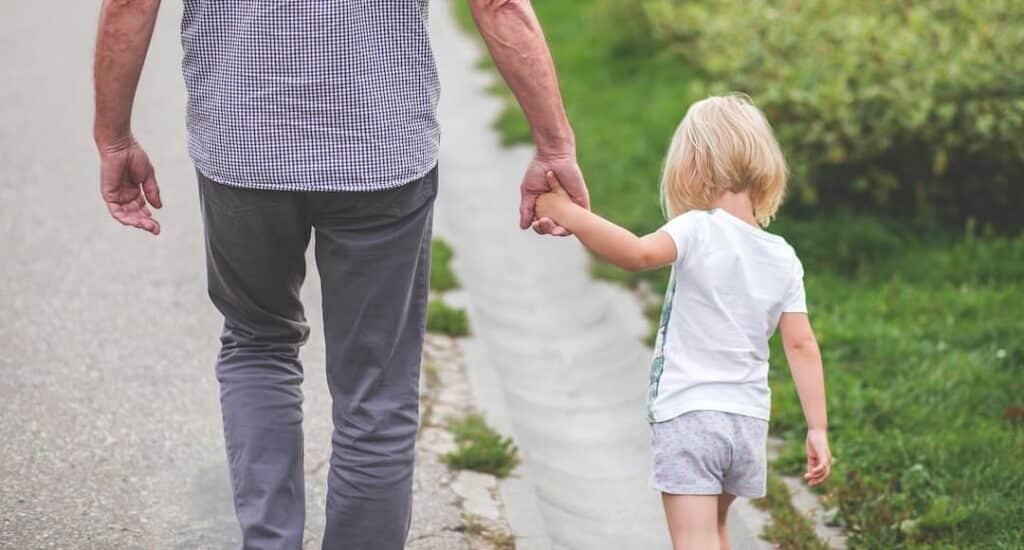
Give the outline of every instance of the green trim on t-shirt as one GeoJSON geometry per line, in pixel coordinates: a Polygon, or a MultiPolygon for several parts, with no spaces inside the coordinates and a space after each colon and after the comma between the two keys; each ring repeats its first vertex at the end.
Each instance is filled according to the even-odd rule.
{"type": "Polygon", "coordinates": [[[667,329],[670,321],[674,298],[676,283],[675,267],[670,272],[670,280],[666,291],[655,344],[655,349],[651,364],[650,377],[647,405],[647,416],[649,422],[655,422],[654,405],[657,398],[661,377],[664,371],[664,365],[665,361],[664,350],[667,329]]]}

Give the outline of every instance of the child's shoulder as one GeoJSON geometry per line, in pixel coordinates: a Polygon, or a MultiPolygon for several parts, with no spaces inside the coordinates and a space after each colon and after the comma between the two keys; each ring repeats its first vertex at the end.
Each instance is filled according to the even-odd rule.
{"type": "Polygon", "coordinates": [[[699,210],[693,209],[669,218],[666,222],[664,226],[673,227],[688,228],[706,224],[711,217],[711,211],[705,210],[699,210]]]}
{"type": "Polygon", "coordinates": [[[684,236],[691,239],[699,238],[709,224],[710,212],[703,210],[689,210],[668,219],[661,229],[663,231],[668,233],[677,239],[684,236]]]}

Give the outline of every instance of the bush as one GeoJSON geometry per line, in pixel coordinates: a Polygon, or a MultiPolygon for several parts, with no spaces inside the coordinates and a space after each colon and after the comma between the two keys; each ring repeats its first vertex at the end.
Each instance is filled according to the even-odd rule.
{"type": "Polygon", "coordinates": [[[646,16],[650,28],[637,33],[651,32],[669,49],[699,68],[705,93],[739,90],[749,93],[770,118],[791,164],[794,195],[803,206],[848,206],[958,224],[972,216],[1008,229],[1024,225],[1016,210],[1024,195],[1020,174],[1024,167],[1024,54],[1024,3],[1017,0],[938,0],[931,2],[815,0],[799,1],[619,0],[646,16]]]}
{"type": "Polygon", "coordinates": [[[459,449],[445,455],[442,459],[449,465],[457,469],[473,470],[491,474],[500,477],[507,477],[518,463],[518,451],[512,439],[503,437],[486,423],[483,417],[477,414],[472,414],[449,426],[459,449]]]}
{"type": "Polygon", "coordinates": [[[435,300],[428,303],[427,322],[426,326],[428,331],[445,334],[456,337],[469,335],[469,325],[467,316],[464,310],[452,307],[439,300],[435,300]]]}

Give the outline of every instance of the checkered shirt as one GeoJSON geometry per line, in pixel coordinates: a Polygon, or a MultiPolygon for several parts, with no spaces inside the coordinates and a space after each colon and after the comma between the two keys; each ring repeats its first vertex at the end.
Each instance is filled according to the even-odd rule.
{"type": "Polygon", "coordinates": [[[188,93],[187,122],[189,151],[198,169],[210,179],[224,184],[261,189],[308,191],[364,191],[394,188],[423,176],[437,163],[439,135],[436,108],[439,96],[439,84],[427,30],[427,0],[185,0],[182,23],[183,71],[188,93]]]}

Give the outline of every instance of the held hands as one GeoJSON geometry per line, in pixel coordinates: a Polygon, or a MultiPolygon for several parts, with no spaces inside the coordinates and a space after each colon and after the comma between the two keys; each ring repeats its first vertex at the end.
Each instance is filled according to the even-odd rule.
{"type": "Polygon", "coordinates": [[[134,139],[128,139],[124,145],[100,146],[101,184],[101,195],[112,217],[123,225],[135,227],[157,236],[160,232],[160,224],[153,216],[149,206],[159,209],[162,204],[154,170],[146,153],[134,139]]]}
{"type": "Polygon", "coordinates": [[[535,209],[539,197],[543,196],[553,190],[547,174],[554,174],[564,193],[576,204],[589,210],[589,194],[576,160],[572,156],[552,157],[543,156],[538,154],[531,162],[524,177],[521,187],[520,228],[524,229],[531,227],[539,234],[548,234],[556,236],[568,236],[572,232],[558,225],[549,216],[537,213],[535,209]]]}
{"type": "Polygon", "coordinates": [[[567,206],[570,207],[574,204],[572,197],[561,184],[554,172],[549,171],[545,173],[545,178],[550,190],[537,198],[535,210],[537,218],[542,219],[550,219],[554,224],[558,224],[560,219],[564,222],[563,215],[567,206]]]}
{"type": "Polygon", "coordinates": [[[823,429],[809,429],[806,440],[807,470],[803,477],[811,487],[823,482],[830,474],[832,459],[832,455],[828,444],[827,431],[823,429]]]}

